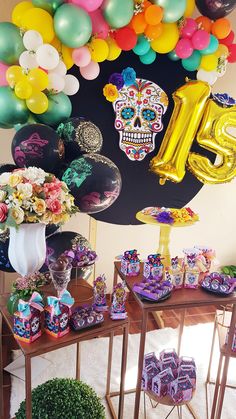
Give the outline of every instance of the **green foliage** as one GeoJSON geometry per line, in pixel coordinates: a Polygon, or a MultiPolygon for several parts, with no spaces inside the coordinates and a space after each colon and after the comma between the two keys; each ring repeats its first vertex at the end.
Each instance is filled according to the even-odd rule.
{"type": "Polygon", "coordinates": [[[236,278],[236,266],[234,265],[229,265],[221,267],[221,272],[225,274],[230,276],[231,277],[236,278]]]}
{"type": "MultiPolygon", "coordinates": [[[[84,383],[73,379],[60,379],[56,378],[36,387],[32,392],[32,419],[105,419],[105,410],[99,398],[91,387],[84,383]]],[[[26,419],[25,408],[25,401],[23,401],[16,415],[16,419],[26,419]]]]}

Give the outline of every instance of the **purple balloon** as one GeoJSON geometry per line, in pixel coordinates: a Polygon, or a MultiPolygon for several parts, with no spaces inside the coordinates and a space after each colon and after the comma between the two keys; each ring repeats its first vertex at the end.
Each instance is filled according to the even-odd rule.
{"type": "Polygon", "coordinates": [[[213,20],[215,20],[226,16],[233,11],[233,10],[236,6],[236,0],[226,0],[228,1],[222,0],[196,0],[196,5],[201,14],[208,17],[213,20]]]}

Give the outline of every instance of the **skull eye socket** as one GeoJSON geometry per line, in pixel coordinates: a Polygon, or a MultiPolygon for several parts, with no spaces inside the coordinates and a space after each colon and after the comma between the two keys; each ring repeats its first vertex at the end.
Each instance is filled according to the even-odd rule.
{"type": "Polygon", "coordinates": [[[121,112],[121,115],[123,119],[128,120],[133,118],[134,116],[135,111],[134,108],[130,107],[124,107],[121,112]]]}
{"type": "Polygon", "coordinates": [[[145,120],[150,121],[154,121],[156,119],[156,115],[155,111],[154,111],[151,109],[145,109],[142,111],[142,115],[145,120]]]}

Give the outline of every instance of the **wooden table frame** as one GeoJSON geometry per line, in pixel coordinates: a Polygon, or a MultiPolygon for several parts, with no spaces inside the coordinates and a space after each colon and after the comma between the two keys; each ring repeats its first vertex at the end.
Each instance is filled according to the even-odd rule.
{"type": "MultiPolygon", "coordinates": [[[[80,379],[80,342],[106,335],[109,335],[109,344],[106,389],[105,396],[113,419],[122,419],[124,406],[124,386],[127,358],[128,340],[129,324],[128,319],[112,321],[107,313],[105,313],[105,321],[99,326],[94,327],[77,332],[72,331],[64,337],[56,339],[44,333],[41,338],[31,344],[28,344],[18,341],[17,342],[25,358],[25,381],[26,403],[26,419],[32,419],[31,378],[31,360],[32,358],[54,350],[75,344],[77,345],[76,358],[76,379],[80,379]],[[122,353],[120,379],[120,387],[119,392],[111,393],[110,390],[113,344],[114,334],[120,329],[122,329],[122,353]],[[111,399],[115,395],[119,395],[118,417],[116,414],[112,404],[111,399]],[[42,345],[39,344],[41,340],[42,345]]],[[[2,296],[0,304],[0,419],[6,419],[4,416],[3,378],[3,359],[2,357],[3,347],[2,326],[4,321],[11,332],[13,332],[13,320],[6,308],[6,304],[2,304],[7,301],[7,297],[2,296]]],[[[79,284],[76,288],[79,294],[80,287],[79,284]]],[[[86,282],[81,279],[81,283],[86,282]]]]}
{"type": "Polygon", "coordinates": [[[142,270],[139,276],[133,277],[129,277],[122,274],[120,270],[120,262],[114,262],[114,268],[117,274],[125,283],[139,305],[142,311],[141,335],[140,339],[138,365],[138,371],[135,400],[134,413],[134,419],[139,419],[139,413],[141,390],[141,385],[145,346],[146,334],[148,317],[149,313],[155,312],[161,310],[181,310],[181,315],[178,345],[178,353],[180,352],[182,335],[184,326],[185,312],[186,309],[194,307],[202,307],[208,305],[218,306],[220,305],[225,306],[229,304],[233,304],[232,314],[229,331],[228,342],[225,351],[225,360],[219,392],[216,413],[214,419],[221,419],[221,414],[223,405],[228,368],[230,356],[230,349],[232,345],[236,320],[236,296],[233,294],[226,297],[222,297],[212,293],[209,293],[200,288],[196,289],[182,289],[174,291],[169,299],[158,303],[150,303],[146,301],[142,301],[133,291],[133,284],[142,280],[142,270]]]}

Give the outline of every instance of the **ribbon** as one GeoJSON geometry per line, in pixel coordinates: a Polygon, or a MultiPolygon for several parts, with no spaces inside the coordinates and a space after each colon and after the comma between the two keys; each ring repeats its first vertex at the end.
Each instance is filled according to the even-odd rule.
{"type": "Polygon", "coordinates": [[[58,297],[51,296],[47,297],[48,306],[52,307],[51,308],[51,318],[52,316],[61,314],[60,304],[65,305],[69,308],[74,304],[74,298],[72,298],[70,293],[66,290],[60,295],[59,299],[58,297]]]}
{"type": "Polygon", "coordinates": [[[34,292],[31,297],[29,301],[25,301],[21,299],[19,300],[18,307],[18,312],[19,312],[21,317],[24,318],[30,318],[31,314],[31,307],[32,307],[40,311],[41,313],[43,310],[43,301],[42,297],[38,292],[34,292]]]}

